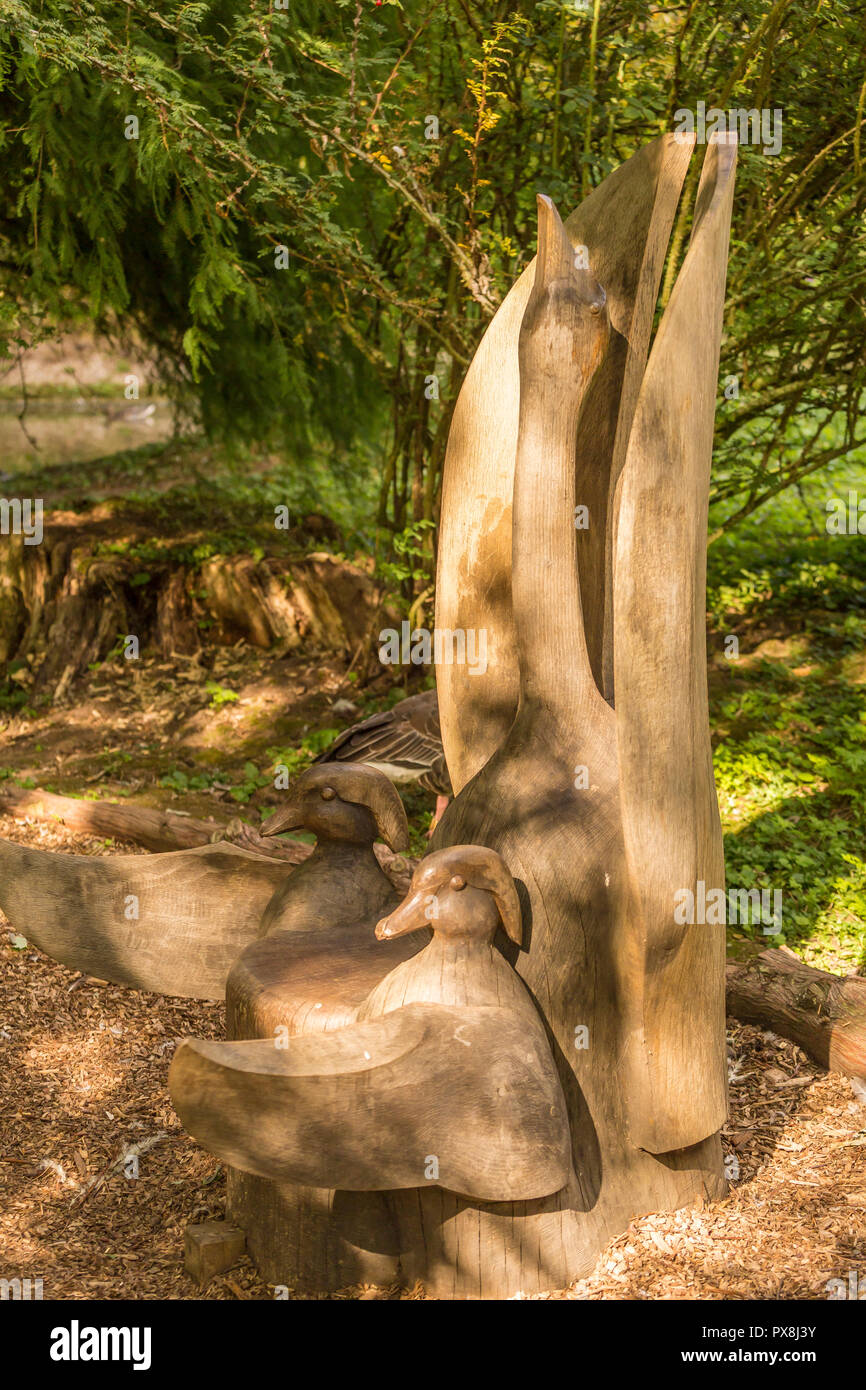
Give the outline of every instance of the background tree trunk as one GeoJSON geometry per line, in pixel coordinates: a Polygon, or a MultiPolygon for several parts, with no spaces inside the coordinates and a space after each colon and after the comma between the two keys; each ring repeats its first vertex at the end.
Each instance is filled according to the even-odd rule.
{"type": "Polygon", "coordinates": [[[205,642],[232,645],[240,639],[260,649],[316,649],[353,653],[368,636],[381,602],[372,576],[355,564],[322,551],[285,558],[265,557],[257,561],[242,555],[217,555],[197,568],[173,557],[168,549],[164,560],[144,562],[135,555],[133,542],[145,537],[124,528],[125,553],[104,553],[114,537],[113,525],[76,516],[71,523],[47,521],[40,546],[26,546],[22,536],[9,536],[0,551],[0,673],[13,659],[30,661],[36,690],[61,698],[87,665],[121,655],[126,636],[137,637],[140,655],[194,655],[205,642]]]}

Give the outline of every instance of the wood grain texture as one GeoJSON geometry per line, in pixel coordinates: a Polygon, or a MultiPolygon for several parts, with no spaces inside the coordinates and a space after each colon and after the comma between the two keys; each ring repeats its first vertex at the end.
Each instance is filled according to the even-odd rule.
{"type": "MultiPolygon", "coordinates": [[[[390,971],[424,947],[425,940],[415,936],[390,943],[376,942],[371,921],[352,929],[330,931],[276,931],[248,946],[232,968],[226,988],[227,1032],[230,1039],[274,1038],[277,1029],[285,1029],[290,1037],[328,1031],[353,1023],[366,998],[390,971]]],[[[395,892],[390,905],[400,901],[395,892]]]]}
{"type": "MultiPolygon", "coordinates": [[[[562,232],[558,258],[551,253],[553,220],[542,207],[537,276],[519,333],[520,413],[514,486],[512,598],[519,666],[519,701],[513,725],[482,769],[466,784],[439,824],[433,846],[472,841],[500,850],[519,885],[528,940],[516,964],[550,1030],[571,1121],[574,1177],[565,1190],[541,1203],[515,1204],[509,1213],[464,1203],[445,1209],[439,1199],[423,1191],[402,1200],[402,1218],[415,1228],[416,1269],[440,1242],[456,1261],[441,1277],[445,1288],[473,1288],[494,1297],[508,1289],[561,1286],[591,1268],[602,1246],[640,1211],[671,1208],[724,1190],[717,1116],[680,1090],[673,1115],[659,1120],[679,1136],[656,1156],[632,1134],[633,1116],[646,1114],[647,1076],[622,1066],[633,1047],[634,996],[642,1000],[645,961],[623,831],[617,730],[623,703],[640,703],[641,691],[616,678],[616,714],[602,696],[591,656],[572,511],[598,458],[578,442],[588,436],[582,420],[609,371],[609,347],[599,339],[603,315],[590,316],[592,297],[579,271],[567,272],[569,249],[562,232]],[[465,1262],[464,1251],[485,1251],[465,1262]],[[587,1030],[581,1047],[575,1030],[587,1030]],[[516,1251],[525,1252],[519,1274],[516,1251]]],[[[716,1017],[705,1025],[719,1043],[716,1017]]],[[[652,768],[652,742],[642,752],[652,768]]],[[[591,605],[597,636],[598,598],[591,605]]],[[[621,633],[615,628],[614,657],[621,633]]]]}
{"type": "Polygon", "coordinates": [[[184,1271],[204,1289],[216,1275],[238,1263],[245,1253],[245,1238],[242,1230],[223,1221],[210,1221],[202,1223],[194,1223],[187,1226],[184,1235],[184,1271]]]}
{"type": "Polygon", "coordinates": [[[506,1009],[410,1004],[376,1019],[318,1035],[293,1038],[280,1050],[270,1041],[225,1042],[186,1041],[179,1047],[169,1074],[172,1099],[183,1124],[203,1145],[232,1166],[275,1181],[354,1191],[419,1187],[428,1172],[440,1185],[487,1200],[509,1200],[518,1195],[536,1196],[563,1185],[568,1167],[567,1127],[543,1029],[530,1033],[523,1019],[506,1009]]]}
{"type": "Polygon", "coordinates": [[[275,891],[292,872],[292,866],[234,846],[221,844],[166,854],[96,857],[54,854],[0,840],[0,905],[15,929],[52,958],[92,976],[164,994],[209,999],[223,999],[228,972],[243,949],[258,937],[262,915],[275,891]],[[134,899],[137,918],[128,918],[134,899]]]}
{"type": "Polygon", "coordinates": [[[261,916],[260,939],[249,945],[233,966],[226,992],[229,1036],[235,1039],[273,1037],[275,1028],[287,1029],[291,1036],[326,1031],[353,1021],[367,993],[389,970],[421,948],[423,940],[378,944],[374,932],[375,924],[402,900],[373,853],[374,838],[382,833],[397,847],[408,843],[408,827],[401,799],[383,774],[367,766],[343,763],[311,767],[296,780],[284,805],[262,828],[267,835],[300,828],[317,835],[312,855],[277,887],[261,916]]]}
{"type": "Polygon", "coordinates": [[[408,846],[408,828],[400,797],[384,776],[372,769],[345,764],[328,771],[313,767],[298,778],[283,806],[263,828],[267,846],[282,829],[303,828],[317,832],[321,842],[298,865],[223,843],[161,855],[96,857],[58,855],[0,840],[0,905],[15,928],[51,957],[88,974],[164,994],[223,999],[227,975],[246,946],[268,931],[368,928],[400,898],[373,851],[374,839],[382,834],[392,852],[408,846]]]}
{"type": "Polygon", "coordinates": [[[745,1022],[756,1023],[792,1040],[825,1068],[850,1076],[866,1078],[866,979],[854,976],[838,977],[806,965],[784,951],[773,949],[762,952],[747,964],[729,963],[726,970],[727,1012],[745,1022]]]}
{"type": "MultiPolygon", "coordinates": [[[[467,665],[440,666],[437,679],[444,748],[455,792],[459,791],[499,746],[514,717],[518,691],[517,656],[511,594],[512,507],[519,410],[518,333],[535,274],[533,263],[526,269],[501,306],[481,342],[463,384],[451,423],[444,475],[437,580],[437,628],[488,630],[488,665],[485,674],[471,674],[467,665]]],[[[612,566],[610,542],[601,560],[609,527],[610,502],[625,453],[633,409],[645,362],[664,254],[693,144],[664,135],[611,174],[568,219],[566,226],[573,243],[586,246],[594,273],[606,289],[613,341],[599,388],[587,406],[582,444],[586,457],[577,500],[591,507],[590,529],[581,534],[577,558],[586,591],[590,658],[601,686],[603,663],[612,681],[610,642],[604,656],[604,577],[612,566]]]]}
{"type": "MultiPolygon", "coordinates": [[[[328,1002],[293,1016],[292,1036],[221,1044],[189,1043],[178,1051],[170,1076],[174,1104],[186,1127],[209,1149],[235,1168],[284,1185],[280,1201],[286,1215],[294,1207],[288,1182],[321,1191],[318,1200],[303,1192],[324,1213],[334,1204],[320,1189],[372,1191],[438,1184],[486,1201],[541,1196],[565,1186],[571,1166],[566,1106],[541,1019],[527,992],[492,943],[496,927],[507,923],[513,932],[520,917],[513,881],[497,855],[475,846],[434,854],[417,868],[408,898],[377,925],[381,969],[408,934],[427,933],[433,903],[433,940],[377,983],[347,1026],[328,1002]]],[[[343,995],[344,1004],[373,957],[365,955],[358,970],[338,937],[330,957],[342,980],[348,964],[354,983],[343,995]]],[[[232,1027],[262,1026],[264,1013],[237,1006],[234,971],[229,990],[232,1027]]],[[[306,1280],[331,1257],[307,1241],[306,1280]]],[[[299,980],[289,979],[287,994],[299,995],[299,980]]],[[[284,932],[283,952],[292,952],[292,936],[284,932]]],[[[274,952],[274,936],[261,943],[274,952]]]]}
{"type": "MultiPolygon", "coordinates": [[[[381,944],[374,935],[375,922],[402,899],[380,868],[372,847],[374,836],[383,832],[395,846],[404,846],[409,832],[400,799],[381,772],[354,764],[316,766],[297,780],[285,805],[263,828],[271,834],[296,825],[317,833],[317,844],[308,861],[275,893],[262,919],[262,937],[243,952],[230,974],[226,990],[228,1038],[232,1040],[272,1039],[324,1033],[352,1024],[366,996],[389,970],[424,946],[430,932],[381,944]]],[[[277,1282],[312,1290],[395,1276],[386,1233],[390,1218],[383,1193],[328,1189],[321,1182],[279,1182],[229,1168],[228,1207],[233,1219],[244,1228],[259,1267],[277,1282]]]]}
{"type": "MultiPolygon", "coordinates": [[[[301,1171],[296,1108],[342,1113],[334,1087],[360,1091],[358,1048],[381,1064],[382,1124],[395,1111],[418,1138],[418,1098],[413,1122],[388,1093],[420,1058],[434,1062],[425,1091],[439,1119],[449,1105],[453,1121],[471,1093],[486,1095],[481,1078],[442,1088],[448,1066],[447,1014],[465,1018],[478,1052],[488,1016],[498,1015],[496,1037],[512,1065],[528,1027],[543,1020],[570,1122],[570,1169],[564,1186],[529,1197],[526,1177],[503,1198],[504,1178],[471,1147],[449,1165],[464,1184],[423,1185],[386,1143],[368,1172],[351,1136],[336,1140],[343,1171],[387,1184],[403,1279],[422,1278],[430,1291],[446,1297],[498,1297],[562,1286],[591,1269],[602,1246],[642,1211],[668,1209],[725,1191],[718,1128],[724,1113],[723,1021],[719,1013],[717,944],[712,935],[670,931],[674,894],[704,868],[708,887],[722,870],[708,747],[702,626],[706,500],[734,150],[713,145],[707,153],[690,249],[637,395],[642,362],[611,333],[607,296],[592,271],[576,266],[571,241],[548,199],[539,200],[539,259],[520,323],[518,354],[520,392],[509,534],[513,575],[505,602],[504,507],[490,514],[490,494],[469,485],[451,500],[464,526],[453,559],[478,626],[513,634],[519,669],[515,714],[504,712],[509,675],[464,701],[440,697],[446,751],[450,721],[463,772],[452,777],[460,792],[437,829],[431,861],[468,843],[499,850],[515,877],[523,909],[524,953],[503,941],[529,992],[518,991],[486,935],[483,947],[437,928],[432,943],[372,990],[351,1027],[298,1042],[290,1068],[215,1052],[177,1055],[200,1107],[221,1107],[234,1117],[231,1141],[249,1169],[264,1161],[244,1149],[251,1124],[270,1114],[268,1173],[303,1172],[317,1179],[323,1160],[301,1171]],[[588,540],[574,532],[574,507],[589,496],[596,511],[607,501],[606,525],[588,540]],[[615,382],[626,380],[623,432],[614,429],[607,405],[615,382]],[[281,1094],[295,1106],[286,1143],[286,1117],[266,1097],[281,1094]],[[463,580],[481,561],[488,586],[474,592],[463,580]],[[673,630],[679,642],[680,669],[663,646],[673,630]],[[686,1036],[684,1016],[697,1027],[697,1040],[686,1036]],[[677,762],[672,731],[682,735],[677,762]]],[[[467,423],[455,415],[457,456],[476,458],[459,433],[467,423]]],[[[659,268],[643,246],[636,276],[659,268]]],[[[650,332],[651,300],[641,297],[643,330],[650,332]]],[[[450,610],[439,626],[473,625],[450,610]]],[[[490,423],[469,395],[468,415],[490,423]]],[[[517,1117],[541,1133],[538,1114],[517,1117]]],[[[419,910],[406,902],[388,921],[419,910]]],[[[330,1155],[330,1128],[316,1135],[330,1155]]]]}
{"type": "Polygon", "coordinates": [[[724,926],[677,924],[674,916],[677,890],[725,888],[722,842],[712,769],[706,673],[705,598],[708,495],[736,145],[713,137],[705,155],[690,245],[657,334],[642,385],[620,487],[614,580],[615,671],[621,808],[626,858],[634,898],[635,966],[629,966],[630,1041],[625,1059],[632,1142],[656,1154],[695,1143],[722,1125],[728,1108],[724,1045],[724,926]]]}
{"type": "Polygon", "coordinates": [[[290,863],[300,863],[310,852],[308,846],[299,841],[264,839],[250,826],[236,819],[230,822],[200,819],[163,810],[121,802],[91,801],[49,793],[41,789],[24,789],[6,785],[0,791],[0,809],[18,817],[58,824],[96,836],[128,840],[154,852],[171,851],[202,847],[216,843],[236,843],[242,848],[290,863]]]}
{"type": "Polygon", "coordinates": [[[387,1286],[400,1282],[399,1241],[388,1193],[359,1192],[277,1183],[231,1167],[227,1168],[227,1209],[232,1219],[243,1226],[249,1252],[264,1280],[300,1292],[338,1291],[359,1283],[387,1286]]]}

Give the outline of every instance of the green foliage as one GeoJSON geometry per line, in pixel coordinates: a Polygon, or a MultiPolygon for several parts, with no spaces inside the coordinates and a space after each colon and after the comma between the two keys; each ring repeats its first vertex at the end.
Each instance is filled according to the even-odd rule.
{"type": "Polygon", "coordinates": [[[395,597],[402,593],[409,596],[406,606],[408,611],[414,590],[427,579],[428,571],[425,564],[429,562],[429,546],[425,544],[428,532],[433,526],[432,520],[421,520],[408,525],[399,532],[393,534],[390,555],[381,553],[377,556],[376,573],[381,576],[389,592],[395,597]]]}
{"type": "Polygon", "coordinates": [[[210,708],[218,710],[223,706],[238,701],[239,695],[234,691],[222,686],[214,680],[207,680],[205,684],[206,693],[210,696],[210,708]]]}
{"type": "MultiPolygon", "coordinates": [[[[535,190],[547,191],[567,210],[617,165],[673,122],[679,107],[766,108],[783,111],[783,148],[777,158],[742,148],[735,205],[722,373],[740,378],[740,396],[719,406],[715,480],[722,528],[834,458],[849,458],[862,440],[866,331],[861,302],[864,209],[862,7],[851,0],[744,0],[721,20],[712,5],[622,0],[584,8],[548,0],[471,6],[448,0],[422,11],[396,4],[320,6],[293,0],[289,10],[214,3],[6,0],[0,46],[0,146],[4,167],[0,237],[0,342],[12,363],[22,347],[83,314],[109,332],[133,326],[153,349],[180,409],[215,438],[269,441],[307,462],[313,442],[325,440],[334,465],[361,439],[343,483],[373,475],[378,485],[378,524],[396,530],[436,516],[448,421],[459,381],[482,330],[534,247],[535,190]],[[441,399],[427,399],[425,380],[437,376],[441,399]],[[125,139],[129,116],[138,120],[138,139],[125,139]]],[[[674,232],[664,288],[667,295],[687,244],[699,157],[674,232]]]]}
{"type": "Polygon", "coordinates": [[[254,794],[263,787],[271,785],[271,778],[266,774],[259,772],[254,763],[248,760],[243,764],[243,775],[241,781],[231,789],[229,794],[233,800],[243,804],[249,801],[254,794]]]}
{"type": "Polygon", "coordinates": [[[241,778],[228,785],[225,780],[227,774],[218,772],[204,772],[188,773],[178,768],[172,768],[159,779],[159,786],[180,793],[206,791],[215,786],[227,787],[230,798],[237,803],[246,804],[256,792],[271,784],[271,777],[259,771],[253,762],[247,760],[243,765],[241,778]]]}
{"type": "MultiPolygon", "coordinates": [[[[866,965],[866,581],[865,538],[814,534],[807,508],[797,517],[798,500],[778,498],[756,519],[711,552],[708,598],[713,624],[711,648],[718,650],[723,635],[733,632],[740,637],[740,658],[712,668],[710,710],[715,742],[715,772],[723,823],[729,886],[783,890],[783,938],[815,962],[836,970],[866,965]]],[[[814,497],[832,490],[832,479],[814,480],[814,497]]]]}
{"type": "Polygon", "coordinates": [[[29,692],[14,681],[8,678],[0,681],[0,710],[4,711],[25,713],[28,709],[29,692]]]}
{"type": "Polygon", "coordinates": [[[334,727],[327,727],[307,732],[296,745],[288,748],[274,746],[267,749],[266,753],[273,769],[285,768],[290,779],[293,779],[308,767],[318,755],[328,748],[340,731],[334,727]]]}

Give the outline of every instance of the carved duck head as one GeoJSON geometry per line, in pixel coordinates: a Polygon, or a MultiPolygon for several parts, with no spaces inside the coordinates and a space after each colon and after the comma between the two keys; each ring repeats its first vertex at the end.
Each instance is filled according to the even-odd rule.
{"type": "Polygon", "coordinates": [[[496,852],[479,845],[461,845],[434,852],[425,858],[414,873],[409,893],[399,907],[376,925],[375,934],[379,940],[387,940],[426,927],[432,927],[436,938],[470,938],[489,945],[500,924],[511,940],[520,945],[522,938],[522,914],[514,882],[503,860],[496,852]]]}
{"type": "Polygon", "coordinates": [[[398,854],[409,849],[408,829],[405,812],[399,795],[389,781],[377,770],[358,764],[328,764],[308,768],[293,784],[286,804],[266,821],[261,828],[262,835],[274,835],[285,831],[301,829],[315,834],[319,840],[369,846],[378,838],[398,854]]]}

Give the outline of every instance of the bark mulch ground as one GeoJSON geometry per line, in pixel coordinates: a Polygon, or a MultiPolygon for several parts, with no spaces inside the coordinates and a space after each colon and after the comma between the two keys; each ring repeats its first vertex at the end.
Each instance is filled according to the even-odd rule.
{"type": "MultiPolygon", "coordinates": [[[[167,1071],[178,1039],[189,1034],[217,1038],[223,1035],[222,1005],[164,998],[83,978],[20,943],[0,916],[0,1136],[0,1277],[42,1278],[45,1299],[269,1299],[274,1294],[245,1259],[201,1292],[183,1271],[183,1234],[186,1223],[223,1217],[226,1185],[221,1166],[183,1133],[167,1094],[167,1071]]],[[[591,1276],[551,1298],[604,1299],[826,1299],[828,1280],[856,1274],[866,1283],[866,1107],[848,1080],[821,1072],[794,1045],[771,1034],[730,1022],[731,1118],[724,1147],[736,1169],[728,1198],[696,1210],[644,1216],[608,1247],[591,1276]]],[[[49,825],[0,817],[0,836],[47,849],[84,854],[134,851],[49,825]]],[[[352,1288],[337,1298],[421,1298],[421,1290],[352,1288]]]]}

